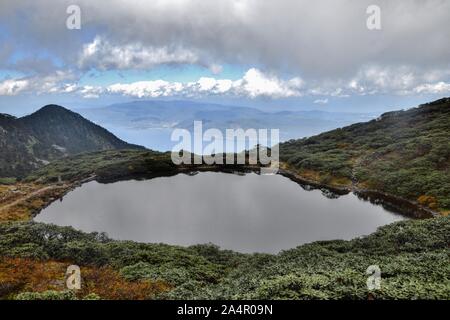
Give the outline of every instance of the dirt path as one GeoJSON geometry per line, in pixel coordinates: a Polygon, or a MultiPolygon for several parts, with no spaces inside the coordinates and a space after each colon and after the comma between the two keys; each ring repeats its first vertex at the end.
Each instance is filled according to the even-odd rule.
{"type": "Polygon", "coordinates": [[[61,188],[60,186],[56,186],[52,185],[53,186],[47,186],[27,194],[26,195],[7,204],[3,205],[0,204],[0,212],[7,210],[19,204],[24,201],[28,200],[34,197],[46,192],[57,188],[61,188]]]}

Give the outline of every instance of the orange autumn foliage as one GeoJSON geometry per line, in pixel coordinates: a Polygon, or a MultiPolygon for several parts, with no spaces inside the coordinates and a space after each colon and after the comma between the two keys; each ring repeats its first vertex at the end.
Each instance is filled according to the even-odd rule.
{"type": "Polygon", "coordinates": [[[96,268],[81,268],[82,282],[81,296],[86,296],[87,294],[94,293],[98,295],[103,299],[138,300],[150,299],[159,293],[168,291],[172,288],[168,284],[162,281],[128,281],[121,277],[120,274],[108,267],[96,268]]]}
{"type": "Polygon", "coordinates": [[[434,196],[422,195],[417,199],[418,203],[424,206],[426,206],[432,209],[437,209],[438,205],[437,204],[437,200],[434,196]]]}
{"type": "MultiPolygon", "coordinates": [[[[65,276],[66,270],[70,263],[66,263],[54,261],[39,261],[30,259],[16,258],[2,258],[0,261],[0,298],[10,298],[21,292],[41,292],[49,290],[61,291],[66,290],[65,283],[65,276]]],[[[130,299],[135,300],[150,299],[159,293],[167,291],[171,289],[169,285],[161,281],[127,281],[116,271],[109,267],[103,267],[81,266],[82,288],[77,292],[77,296],[81,298],[89,294],[94,293],[98,295],[102,299],[130,299]]]]}

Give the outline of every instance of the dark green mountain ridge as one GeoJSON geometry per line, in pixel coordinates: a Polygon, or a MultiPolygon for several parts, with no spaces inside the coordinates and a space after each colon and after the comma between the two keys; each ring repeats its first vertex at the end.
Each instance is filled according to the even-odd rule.
{"type": "Polygon", "coordinates": [[[334,185],[349,189],[367,189],[381,191],[419,202],[433,209],[450,210],[450,98],[444,98],[409,110],[389,112],[372,121],[357,124],[334,130],[310,138],[290,141],[280,144],[280,160],[285,163],[290,170],[326,185],[334,185]]]}
{"type": "MultiPolygon", "coordinates": [[[[372,190],[403,198],[434,210],[446,213],[450,210],[450,98],[445,98],[404,111],[388,112],[369,122],[359,123],[327,132],[308,138],[293,140],[280,144],[280,158],[282,169],[294,174],[303,179],[327,187],[336,187],[350,191],[365,190],[372,190]]],[[[153,158],[156,153],[149,154],[136,152],[125,155],[118,155],[117,161],[112,168],[111,161],[93,161],[93,159],[102,159],[105,155],[87,155],[80,158],[57,161],[33,173],[33,179],[40,177],[46,181],[48,177],[69,176],[74,180],[80,172],[80,179],[85,178],[83,173],[98,171],[112,173],[116,172],[145,175],[155,164],[148,166],[147,157],[153,158]]],[[[170,154],[160,154],[166,160],[159,162],[171,167],[170,154]]],[[[108,160],[113,155],[107,154],[108,160]]]]}
{"type": "Polygon", "coordinates": [[[129,144],[119,139],[110,132],[75,113],[60,106],[54,105],[47,105],[34,113],[21,118],[16,118],[10,115],[0,114],[0,146],[1,150],[0,159],[0,177],[21,177],[40,167],[54,160],[70,155],[87,152],[116,149],[143,149],[138,146],[129,144]]]}
{"type": "MultiPolygon", "coordinates": [[[[61,227],[28,221],[0,223],[0,275],[5,279],[0,287],[0,298],[15,299],[61,299],[66,297],[65,291],[47,291],[43,293],[35,288],[25,276],[17,280],[5,276],[10,269],[20,276],[34,271],[29,267],[34,260],[52,265],[57,261],[88,267],[111,267],[125,279],[133,283],[160,281],[166,284],[167,290],[156,295],[150,294],[145,298],[174,299],[426,299],[450,299],[449,270],[450,216],[425,219],[409,219],[382,227],[371,235],[347,241],[338,240],[314,242],[275,254],[244,254],[220,249],[213,245],[198,245],[187,247],[112,240],[99,233],[86,234],[69,227],[61,227]],[[367,288],[367,267],[376,264],[382,271],[382,287],[376,291],[367,288]],[[17,259],[22,259],[24,267],[16,268],[17,259]]],[[[324,185],[338,185],[344,188],[375,189],[410,199],[425,196],[426,205],[446,208],[450,200],[449,167],[450,99],[446,98],[408,110],[387,113],[370,122],[356,124],[306,139],[294,140],[280,145],[282,165],[304,177],[319,180],[324,185]]],[[[53,161],[27,177],[31,181],[54,181],[58,177],[77,180],[94,175],[101,178],[119,174],[144,176],[149,173],[173,171],[175,166],[170,160],[170,153],[162,153],[149,150],[109,150],[80,154],[53,161]]],[[[1,126],[21,138],[23,123],[12,117],[0,116],[1,126]]]]}

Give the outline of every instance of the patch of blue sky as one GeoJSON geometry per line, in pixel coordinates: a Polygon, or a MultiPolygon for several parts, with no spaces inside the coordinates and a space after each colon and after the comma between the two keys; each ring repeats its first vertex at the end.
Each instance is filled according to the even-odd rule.
{"type": "Polygon", "coordinates": [[[0,69],[0,81],[8,79],[16,79],[23,78],[25,75],[22,73],[18,71],[6,69],[0,69]]]}
{"type": "Polygon", "coordinates": [[[0,21],[0,39],[2,40],[6,40],[4,39],[10,38],[10,32],[8,27],[6,23],[7,22],[0,21]]]}
{"type": "Polygon", "coordinates": [[[213,77],[219,79],[225,79],[236,80],[242,77],[246,70],[239,66],[229,65],[224,65],[221,72],[218,74],[214,74],[209,68],[191,64],[193,65],[163,65],[147,70],[91,70],[85,73],[80,79],[79,84],[82,85],[105,86],[117,83],[131,83],[141,81],[146,81],[163,80],[171,82],[179,82],[183,83],[196,81],[202,77],[213,77]]]}
{"type": "Polygon", "coordinates": [[[60,58],[53,54],[49,51],[44,49],[35,49],[32,53],[28,51],[20,50],[15,50],[12,54],[9,61],[11,63],[15,63],[21,60],[29,59],[32,58],[38,60],[44,60],[46,59],[51,60],[56,67],[63,67],[64,63],[60,58]]]}

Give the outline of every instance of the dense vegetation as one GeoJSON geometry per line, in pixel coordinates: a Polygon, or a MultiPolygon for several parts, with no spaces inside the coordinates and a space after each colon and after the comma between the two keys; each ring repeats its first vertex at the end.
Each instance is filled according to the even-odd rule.
{"type": "MultiPolygon", "coordinates": [[[[277,255],[261,254],[250,255],[220,250],[212,245],[199,245],[186,248],[161,244],[145,244],[128,241],[112,241],[102,234],[87,234],[68,228],[29,222],[0,224],[0,256],[18,259],[36,259],[42,263],[51,260],[53,264],[62,262],[79,264],[88,284],[92,276],[92,270],[101,270],[102,266],[113,270],[105,269],[95,277],[105,277],[105,274],[118,272],[121,278],[119,282],[129,281],[126,287],[141,286],[147,282],[147,291],[133,287],[140,293],[147,292],[147,296],[138,298],[185,298],[190,299],[205,298],[316,299],[366,299],[370,296],[380,299],[450,298],[450,267],[449,263],[450,227],[450,216],[432,219],[403,221],[380,228],[376,233],[366,237],[349,241],[336,241],[316,242],[285,251],[277,255]],[[382,272],[381,290],[369,292],[366,285],[366,268],[371,265],[379,265],[382,272]]],[[[77,298],[65,292],[45,292],[45,286],[40,287],[43,294],[19,293],[39,287],[39,283],[24,276],[21,281],[10,283],[0,260],[0,296],[23,298],[77,298]]],[[[91,290],[82,289],[79,298],[102,298],[110,292],[102,287],[90,286],[91,290]]],[[[15,263],[15,273],[32,273],[26,264],[15,263]]]]}
{"type": "Polygon", "coordinates": [[[176,171],[178,168],[172,161],[169,153],[164,153],[148,150],[111,150],[98,152],[85,153],[65,158],[51,163],[35,171],[27,177],[24,181],[38,181],[46,183],[60,180],[69,181],[81,180],[94,175],[100,180],[107,180],[124,177],[133,176],[149,177],[160,174],[169,174],[176,171]]]}
{"type": "Polygon", "coordinates": [[[105,129],[85,119],[79,115],[62,107],[54,105],[48,105],[30,115],[20,118],[16,118],[8,115],[0,114],[0,177],[22,177],[34,170],[53,160],[69,155],[92,151],[114,149],[130,149],[143,148],[123,142],[105,129]]]}
{"type": "Polygon", "coordinates": [[[379,190],[419,202],[433,209],[450,210],[450,98],[446,98],[405,111],[391,112],[384,114],[379,118],[366,123],[361,123],[324,133],[314,137],[286,142],[280,145],[280,158],[292,168],[307,176],[313,176],[324,184],[335,183],[348,186],[352,184],[360,188],[379,190]]]}
{"type": "Polygon", "coordinates": [[[140,178],[149,178],[158,176],[175,174],[184,171],[206,170],[239,171],[247,171],[253,169],[259,168],[259,165],[250,165],[248,159],[248,152],[244,155],[246,160],[246,165],[234,164],[226,164],[225,154],[216,155],[224,158],[222,165],[196,165],[193,160],[194,154],[190,154],[191,158],[191,164],[185,164],[175,165],[171,158],[171,152],[161,152],[149,150],[108,150],[89,153],[85,153],[64,158],[53,162],[35,171],[31,174],[22,180],[25,182],[32,182],[49,183],[59,181],[79,181],[95,175],[97,181],[108,181],[133,177],[140,178]]]}
{"type": "MultiPolygon", "coordinates": [[[[405,111],[389,112],[376,119],[366,123],[361,123],[338,129],[305,139],[295,140],[280,144],[280,160],[291,170],[298,172],[302,176],[325,185],[361,189],[377,190],[418,202],[423,205],[445,213],[450,210],[450,99],[443,99],[405,111]]],[[[32,173],[27,181],[39,179],[45,182],[57,181],[60,177],[64,180],[80,179],[93,174],[102,179],[135,175],[150,176],[165,173],[170,174],[178,170],[171,161],[169,152],[161,153],[144,150],[122,150],[78,155],[54,162],[32,173]]]]}
{"type": "MultiPolygon", "coordinates": [[[[79,232],[71,228],[30,222],[14,222],[0,223],[0,298],[27,299],[214,299],[399,299],[431,298],[450,299],[450,216],[423,220],[409,220],[382,227],[372,235],[348,241],[315,242],[273,255],[265,254],[244,254],[221,250],[212,244],[184,247],[110,240],[105,234],[79,232]],[[82,267],[83,289],[75,293],[64,289],[64,271],[71,263],[82,267]],[[382,273],[382,289],[370,292],[366,285],[366,268],[378,264],[382,273]]],[[[321,184],[354,189],[373,189],[404,197],[443,212],[450,209],[450,99],[443,99],[414,109],[384,114],[379,119],[335,130],[310,138],[286,142],[280,145],[282,167],[321,184]]],[[[232,166],[174,166],[169,154],[145,150],[121,150],[128,145],[107,145],[108,133],[88,137],[96,151],[68,156],[45,165],[35,163],[37,149],[59,159],[64,138],[54,147],[51,138],[59,132],[77,138],[72,140],[81,150],[92,151],[85,144],[76,142],[83,137],[74,135],[59,125],[50,136],[42,129],[41,140],[29,137],[23,121],[0,114],[0,145],[6,153],[0,157],[0,172],[16,172],[18,176],[1,178],[5,201],[14,202],[7,211],[16,211],[22,207],[41,208],[87,177],[105,181],[135,177],[144,178],[174,174],[181,171],[239,169],[232,166]],[[25,197],[36,190],[41,192],[30,198],[25,197]],[[24,177],[36,165],[39,169],[24,177]],[[23,199],[15,205],[16,197],[23,199]]],[[[59,107],[46,107],[37,118],[56,115],[86,121],[59,107]]],[[[34,119],[30,121],[41,128],[48,122],[34,119]]]]}

